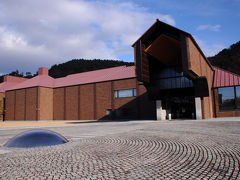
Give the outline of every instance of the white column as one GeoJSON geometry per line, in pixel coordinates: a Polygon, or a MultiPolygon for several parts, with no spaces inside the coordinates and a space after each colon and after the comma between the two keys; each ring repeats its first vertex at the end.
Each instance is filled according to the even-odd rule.
{"type": "Polygon", "coordinates": [[[162,108],[162,104],[161,100],[157,100],[156,103],[156,108],[157,120],[166,120],[166,110],[163,110],[162,108]]]}
{"type": "Polygon", "coordinates": [[[195,97],[195,105],[196,119],[202,119],[202,112],[201,105],[201,101],[200,97],[195,97]]]}

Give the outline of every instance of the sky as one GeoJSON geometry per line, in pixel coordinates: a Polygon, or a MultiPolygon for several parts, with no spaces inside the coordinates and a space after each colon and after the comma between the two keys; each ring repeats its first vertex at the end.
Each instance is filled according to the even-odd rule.
{"type": "Polygon", "coordinates": [[[17,70],[21,72],[30,72],[35,73],[39,67],[46,67],[50,68],[52,65],[62,63],[72,59],[78,59],[82,58],[89,59],[108,59],[121,60],[133,63],[134,59],[132,44],[158,19],[183,30],[193,35],[198,44],[203,51],[206,57],[213,56],[223,49],[228,47],[232,44],[240,41],[240,0],[136,0],[32,0],[0,0],[0,74],[5,74],[17,70]]]}

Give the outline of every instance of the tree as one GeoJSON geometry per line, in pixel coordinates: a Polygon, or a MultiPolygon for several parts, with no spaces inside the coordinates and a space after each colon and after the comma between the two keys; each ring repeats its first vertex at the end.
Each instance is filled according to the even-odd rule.
{"type": "Polygon", "coordinates": [[[240,75],[240,41],[232,45],[227,49],[224,49],[216,55],[208,58],[210,61],[212,65],[225,69],[232,72],[240,75]]]}

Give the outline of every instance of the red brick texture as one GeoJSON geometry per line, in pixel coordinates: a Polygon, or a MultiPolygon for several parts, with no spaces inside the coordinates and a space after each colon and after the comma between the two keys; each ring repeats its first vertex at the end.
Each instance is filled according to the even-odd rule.
{"type": "Polygon", "coordinates": [[[96,86],[96,119],[100,119],[107,115],[106,114],[107,109],[112,109],[111,107],[112,95],[111,86],[111,82],[104,82],[102,83],[97,83],[96,86]]]}
{"type": "MultiPolygon", "coordinates": [[[[38,96],[37,94],[38,90],[37,87],[33,87],[35,88],[30,88],[26,89],[26,115],[25,119],[28,120],[38,120],[37,114],[39,110],[38,103],[38,98],[37,100],[38,96]]],[[[15,112],[16,114],[16,111],[15,112]]]]}
{"type": "Polygon", "coordinates": [[[16,90],[15,92],[16,96],[15,107],[15,120],[25,120],[25,89],[20,89],[22,90],[16,90]]]}
{"type": "Polygon", "coordinates": [[[143,85],[139,86],[135,78],[118,80],[74,86],[51,89],[53,88],[37,87],[15,90],[6,92],[6,120],[75,120],[79,119],[83,120],[104,119],[142,119],[140,118],[153,119],[155,116],[155,103],[148,100],[145,87],[143,85]],[[118,98],[114,97],[114,90],[131,89],[137,88],[138,97],[118,98]],[[112,117],[107,116],[107,110],[112,110],[112,117]],[[116,111],[125,112],[116,117],[116,111]]]}
{"type": "Polygon", "coordinates": [[[94,118],[94,113],[95,109],[94,102],[95,102],[94,97],[94,84],[89,84],[85,85],[81,85],[80,88],[80,108],[79,106],[80,112],[80,119],[84,119],[93,120],[94,118]]]}
{"type": "Polygon", "coordinates": [[[70,120],[77,120],[78,118],[78,103],[79,97],[78,92],[79,94],[78,90],[78,86],[74,86],[70,87],[66,87],[65,90],[65,106],[66,104],[65,111],[65,119],[70,120]]]}
{"type": "MultiPolygon", "coordinates": [[[[117,98],[114,97],[114,106],[113,104],[114,109],[116,112],[116,119],[137,119],[138,117],[138,109],[136,97],[117,98]],[[120,116],[117,116],[117,111],[120,111],[120,116]]],[[[115,90],[134,89],[137,87],[136,79],[134,78],[132,79],[128,79],[116,81],[113,82],[113,94],[115,90]]]]}
{"type": "Polygon", "coordinates": [[[5,107],[6,105],[6,110],[5,119],[8,120],[15,120],[15,91],[7,91],[5,94],[6,100],[5,107]]]}
{"type": "Polygon", "coordinates": [[[4,107],[4,103],[5,93],[1,93],[0,91],[0,121],[4,120],[3,119],[4,107]]]}
{"type": "Polygon", "coordinates": [[[57,88],[53,90],[53,119],[56,120],[64,120],[64,105],[65,101],[64,100],[64,90],[65,92],[64,88],[57,88]]]}
{"type": "Polygon", "coordinates": [[[39,120],[53,120],[53,89],[49,88],[41,87],[39,87],[39,95],[40,99],[39,108],[40,109],[39,112],[40,113],[39,116],[39,120]]]}

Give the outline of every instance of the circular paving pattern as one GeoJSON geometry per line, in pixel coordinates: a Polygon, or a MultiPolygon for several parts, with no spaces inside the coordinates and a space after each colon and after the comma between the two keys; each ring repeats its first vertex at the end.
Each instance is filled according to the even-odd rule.
{"type": "Polygon", "coordinates": [[[240,159],[239,152],[219,146],[208,146],[197,142],[183,141],[172,138],[153,136],[144,136],[137,134],[129,136],[123,134],[116,136],[110,136],[99,138],[90,138],[82,139],[57,146],[28,149],[25,151],[15,150],[19,154],[13,153],[3,154],[1,155],[0,179],[28,179],[36,177],[43,179],[240,179],[239,171],[240,159]]]}

